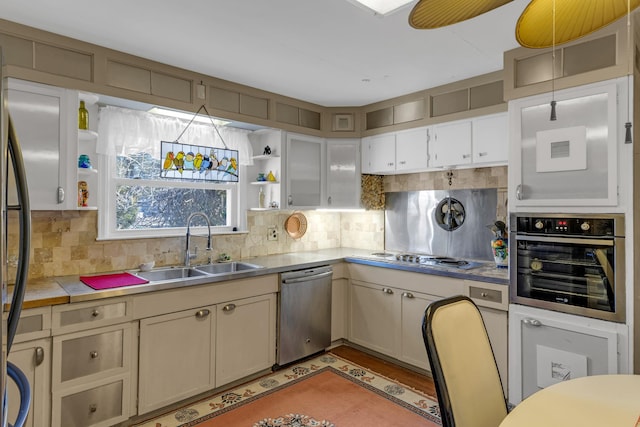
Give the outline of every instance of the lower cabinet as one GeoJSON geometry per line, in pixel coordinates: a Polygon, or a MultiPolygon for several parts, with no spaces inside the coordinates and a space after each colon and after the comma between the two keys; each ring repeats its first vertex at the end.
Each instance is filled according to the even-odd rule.
{"type": "Polygon", "coordinates": [[[438,297],[406,290],[357,281],[352,281],[351,290],[351,311],[350,340],[357,344],[426,370],[430,370],[428,359],[422,337],[421,326],[425,308],[438,297]]]}
{"type": "Polygon", "coordinates": [[[131,301],[127,298],[115,298],[94,302],[53,306],[52,314],[53,351],[52,356],[52,416],[51,425],[55,427],[107,427],[127,420],[131,414],[131,395],[135,385],[133,374],[137,344],[137,323],[131,322],[131,301]]]}
{"type": "Polygon", "coordinates": [[[139,355],[139,394],[138,413],[143,414],[180,400],[214,388],[215,382],[215,328],[216,306],[206,306],[197,308],[140,320],[139,355]]]}
{"type": "Polygon", "coordinates": [[[274,293],[230,302],[217,305],[216,311],[215,356],[215,386],[219,387],[273,366],[275,358],[277,299],[274,293]]]}
{"type": "Polygon", "coordinates": [[[422,323],[425,311],[428,305],[437,300],[456,295],[466,295],[476,303],[482,315],[506,393],[507,381],[507,331],[508,287],[504,285],[452,278],[349,263],[348,266],[351,278],[349,301],[350,314],[349,329],[349,340],[356,344],[425,370],[431,370],[422,337],[422,323]]]}
{"type": "Polygon", "coordinates": [[[135,297],[136,313],[141,315],[140,322],[138,380],[138,415],[144,414],[243,378],[272,367],[275,362],[277,303],[277,274],[268,279],[254,278],[246,280],[246,285],[238,284],[221,285],[214,293],[209,286],[195,287],[185,291],[175,290],[135,297]],[[250,291],[252,287],[256,289],[267,289],[267,293],[257,295],[250,291]],[[175,307],[182,306],[179,311],[166,313],[171,305],[175,307]],[[241,297],[225,300],[223,296],[235,294],[241,297]],[[210,304],[190,308],[197,301],[210,304]]]}
{"type": "MultiPolygon", "coordinates": [[[[51,338],[43,338],[43,339],[13,344],[9,357],[9,361],[16,365],[25,375],[31,387],[31,407],[24,427],[37,427],[50,425],[51,357],[51,338]]],[[[20,401],[18,388],[13,381],[8,380],[8,421],[13,425],[17,417],[20,401]]]]}

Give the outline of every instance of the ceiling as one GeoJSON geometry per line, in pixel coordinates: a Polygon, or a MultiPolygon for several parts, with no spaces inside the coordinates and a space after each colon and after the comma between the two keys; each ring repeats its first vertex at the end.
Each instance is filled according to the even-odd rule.
{"type": "Polygon", "coordinates": [[[85,0],[0,0],[0,18],[12,21],[208,75],[328,107],[361,106],[502,69],[504,51],[518,47],[514,34],[516,21],[530,0],[517,0],[471,20],[435,30],[415,30],[408,25],[408,15],[416,1],[383,18],[346,0],[111,0],[107,1],[85,0]]]}

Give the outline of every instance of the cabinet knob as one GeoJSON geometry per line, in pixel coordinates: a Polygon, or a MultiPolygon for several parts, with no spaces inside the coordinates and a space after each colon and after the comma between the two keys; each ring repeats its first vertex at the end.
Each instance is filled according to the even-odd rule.
{"type": "Polygon", "coordinates": [[[96,351],[91,351],[90,354],[91,359],[95,359],[99,357],[99,353],[96,351]]]}
{"type": "Polygon", "coordinates": [[[91,413],[95,413],[97,410],[97,404],[93,403],[95,404],[90,404],[89,407],[89,412],[91,413]]]}
{"type": "Polygon", "coordinates": [[[332,198],[330,195],[327,199],[328,205],[331,205],[332,203],[332,198]]]}
{"type": "Polygon", "coordinates": [[[236,307],[236,305],[232,303],[226,305],[221,309],[225,312],[229,312],[233,311],[236,307]]]}
{"type": "Polygon", "coordinates": [[[206,309],[201,309],[195,313],[195,317],[201,319],[201,318],[205,318],[210,314],[210,310],[206,309]]]}
{"type": "Polygon", "coordinates": [[[44,360],[44,356],[45,356],[43,347],[36,347],[35,350],[35,365],[38,366],[42,364],[44,360]]]}
{"type": "Polygon", "coordinates": [[[288,198],[288,205],[293,205],[293,202],[292,195],[289,195],[288,198]]]}
{"type": "Polygon", "coordinates": [[[406,164],[406,161],[400,161],[399,163],[402,165],[406,164]]]}
{"type": "Polygon", "coordinates": [[[469,154],[463,154],[462,157],[463,159],[467,159],[471,157],[471,155],[469,154]]]}
{"type": "Polygon", "coordinates": [[[414,297],[414,295],[412,293],[408,292],[403,292],[402,296],[407,298],[409,299],[413,299],[414,297]]]}
{"type": "Polygon", "coordinates": [[[488,297],[488,296],[487,292],[481,292],[481,296],[484,298],[488,297]]]}
{"type": "Polygon", "coordinates": [[[392,295],[394,293],[392,289],[388,288],[382,288],[382,291],[387,294],[392,295]]]}
{"type": "Polygon", "coordinates": [[[93,318],[94,317],[98,317],[100,315],[100,311],[98,309],[94,309],[91,314],[93,318]]]}
{"type": "Polygon", "coordinates": [[[489,153],[485,152],[482,152],[478,153],[478,155],[479,157],[483,157],[487,155],[489,153]]]}

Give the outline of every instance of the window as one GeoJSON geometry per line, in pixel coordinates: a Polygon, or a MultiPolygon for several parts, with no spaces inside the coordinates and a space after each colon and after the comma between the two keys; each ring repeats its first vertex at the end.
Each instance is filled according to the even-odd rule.
{"type": "MultiPolygon", "coordinates": [[[[238,193],[238,183],[170,178],[164,177],[162,173],[161,141],[173,140],[186,129],[180,139],[180,143],[220,148],[224,146],[239,151],[238,160],[251,159],[250,144],[247,136],[249,131],[238,129],[220,129],[222,141],[212,126],[193,123],[187,127],[188,121],[113,107],[104,107],[100,109],[99,134],[100,169],[102,173],[104,194],[100,194],[100,216],[98,237],[102,239],[112,239],[182,235],[189,215],[194,212],[204,212],[209,218],[213,231],[226,232],[239,224],[238,193]]],[[[204,221],[193,224],[205,226],[204,221]]]]}

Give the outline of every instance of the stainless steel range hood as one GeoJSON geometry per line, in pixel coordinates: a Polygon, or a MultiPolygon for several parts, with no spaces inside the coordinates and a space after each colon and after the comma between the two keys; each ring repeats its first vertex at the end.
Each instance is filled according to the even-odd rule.
{"type": "Polygon", "coordinates": [[[495,222],[497,209],[497,189],[461,190],[436,190],[386,193],[385,228],[385,251],[419,253],[460,258],[482,260],[493,260],[490,245],[492,234],[487,226],[495,222]]]}

